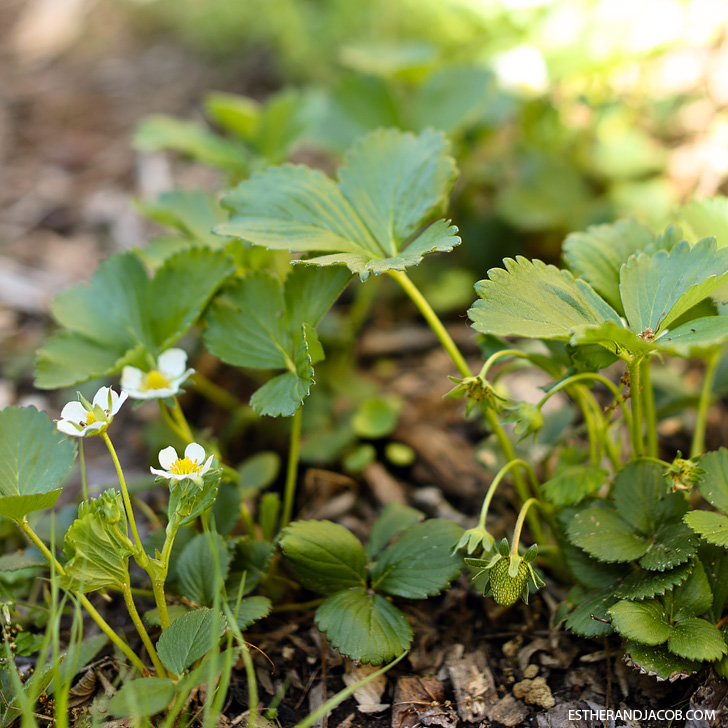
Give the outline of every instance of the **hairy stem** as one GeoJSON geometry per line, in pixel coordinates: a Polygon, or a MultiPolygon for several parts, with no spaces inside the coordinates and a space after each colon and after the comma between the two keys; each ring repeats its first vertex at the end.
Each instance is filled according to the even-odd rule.
{"type": "Polygon", "coordinates": [[[651,382],[650,358],[645,356],[640,365],[640,376],[642,403],[646,427],[647,443],[647,454],[655,458],[658,454],[657,427],[654,397],[654,391],[651,382]]]}
{"type": "Polygon", "coordinates": [[[286,479],[284,493],[284,500],[280,528],[283,529],[289,524],[292,516],[294,504],[299,460],[302,414],[302,408],[298,408],[294,414],[292,420],[286,479]]]}
{"type": "Polygon", "coordinates": [[[695,459],[704,453],[705,447],[705,437],[707,422],[708,411],[712,402],[712,389],[721,355],[721,349],[716,349],[709,354],[706,360],[706,367],[697,410],[697,415],[691,447],[690,454],[690,459],[695,459]]]}
{"type": "Polygon", "coordinates": [[[640,388],[640,369],[641,359],[634,357],[629,364],[629,369],[632,418],[631,436],[633,451],[633,460],[641,457],[644,453],[644,446],[642,430],[642,398],[640,388]]]}
{"type": "Polygon", "coordinates": [[[84,445],[83,438],[79,438],[79,460],[81,472],[83,501],[88,502],[89,500],[89,496],[87,480],[86,466],[84,452],[84,445]]]}

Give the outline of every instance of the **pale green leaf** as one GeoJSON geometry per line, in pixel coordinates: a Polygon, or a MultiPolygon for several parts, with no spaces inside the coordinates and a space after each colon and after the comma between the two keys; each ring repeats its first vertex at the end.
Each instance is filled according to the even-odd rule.
{"type": "Polygon", "coordinates": [[[241,494],[242,498],[249,498],[272,483],[277,476],[280,469],[280,456],[274,452],[259,452],[243,461],[238,471],[241,494]]]}
{"type": "Polygon", "coordinates": [[[453,555],[453,550],[463,533],[463,529],[452,521],[440,518],[418,523],[410,527],[391,545],[377,557],[376,563],[371,570],[372,587],[389,594],[412,599],[421,599],[438,594],[449,585],[451,581],[461,573],[463,566],[462,558],[458,555],[453,555]]]}
{"type": "Polygon", "coordinates": [[[537,260],[531,262],[520,256],[515,259],[504,259],[505,269],[492,269],[488,272],[489,278],[479,281],[475,287],[480,298],[468,312],[475,329],[481,333],[499,336],[516,336],[567,341],[571,338],[573,330],[578,327],[599,325],[608,320],[621,327],[619,316],[585,281],[574,278],[572,274],[537,260]]]}
{"type": "Polygon", "coordinates": [[[657,645],[666,642],[670,636],[672,629],[662,606],[658,601],[651,600],[643,602],[623,601],[616,602],[609,610],[613,626],[623,637],[634,640],[646,645],[657,645]]]}
{"type": "Polygon", "coordinates": [[[205,608],[195,610],[176,619],[162,634],[157,643],[157,651],[160,659],[165,668],[171,672],[178,675],[212,649],[217,643],[225,628],[225,621],[222,615],[215,615],[212,610],[205,608]]]}
{"type": "Polygon", "coordinates": [[[614,593],[614,588],[610,586],[600,590],[589,592],[584,595],[576,607],[568,616],[566,622],[566,627],[573,632],[582,636],[593,638],[611,634],[613,629],[608,619],[608,609],[618,600],[614,593]]]}
{"type": "Polygon", "coordinates": [[[728,341],[728,316],[711,316],[691,320],[666,333],[660,338],[654,341],[655,348],[666,353],[684,357],[700,356],[707,349],[723,345],[728,341]]]}
{"type": "Polygon", "coordinates": [[[363,587],[341,590],[328,597],[317,610],[315,620],[320,630],[325,633],[328,641],[344,655],[367,664],[377,665],[392,659],[408,649],[412,640],[412,631],[402,612],[380,595],[369,592],[363,587]]]}
{"type": "Polygon", "coordinates": [[[608,477],[608,472],[601,467],[591,464],[575,465],[559,469],[552,478],[543,484],[544,493],[547,499],[556,506],[575,505],[588,495],[603,486],[608,477]]]}
{"type": "Polygon", "coordinates": [[[360,437],[368,439],[378,439],[389,435],[396,427],[401,406],[397,400],[374,397],[366,400],[359,405],[352,419],[352,425],[356,433],[360,437]]]}
{"type": "Polygon", "coordinates": [[[169,678],[147,677],[126,682],[113,696],[108,704],[108,712],[117,717],[126,717],[134,719],[146,718],[162,711],[171,703],[175,695],[175,682],[169,678]]]}
{"type": "Polygon", "coordinates": [[[674,567],[685,562],[696,552],[698,540],[686,524],[682,523],[668,523],[660,526],[652,538],[647,552],[640,558],[639,563],[644,569],[663,571],[674,567]]]}
{"type": "Polygon", "coordinates": [[[207,534],[202,533],[197,535],[186,545],[177,562],[177,568],[179,587],[181,594],[199,606],[211,606],[225,579],[229,568],[230,556],[225,540],[218,534],[212,536],[217,551],[216,555],[212,554],[210,540],[207,534]]]}
{"type": "Polygon", "coordinates": [[[716,451],[707,453],[700,459],[699,466],[704,471],[698,475],[698,486],[702,496],[717,509],[723,513],[728,514],[728,449],[723,447],[716,451]]]}
{"type": "Polygon", "coordinates": [[[61,492],[60,486],[72,466],[76,453],[75,443],[58,432],[47,416],[34,408],[7,407],[0,411],[0,514],[18,521],[32,511],[51,507],[56,503],[61,492]]]}
{"type": "Polygon", "coordinates": [[[669,651],[665,645],[648,646],[631,640],[626,643],[625,650],[626,656],[633,665],[649,676],[654,676],[672,682],[678,679],[683,679],[698,671],[702,666],[702,661],[693,661],[681,658],[669,651]]]}
{"type": "Polygon", "coordinates": [[[366,548],[367,558],[373,558],[386,546],[389,541],[406,529],[423,519],[425,514],[418,510],[397,502],[392,502],[386,506],[373,525],[371,530],[366,548]]]}
{"type": "Polygon", "coordinates": [[[667,644],[669,651],[681,657],[691,660],[715,661],[728,653],[728,648],[719,630],[712,624],[705,620],[694,617],[678,618],[671,632],[667,644]]]}
{"type": "Polygon", "coordinates": [[[662,572],[640,569],[629,574],[616,589],[615,595],[620,598],[632,600],[641,600],[663,594],[684,582],[692,571],[692,564],[686,563],[673,569],[662,572]]]}
{"type": "Polygon", "coordinates": [[[633,219],[618,221],[614,224],[593,226],[587,228],[586,232],[577,232],[569,234],[563,244],[564,257],[570,268],[581,276],[618,312],[623,312],[619,288],[621,266],[635,253],[642,251],[653,243],[653,235],[647,227],[633,219]]]}
{"type": "Polygon", "coordinates": [[[728,517],[720,513],[704,511],[694,511],[687,514],[684,519],[688,526],[708,542],[724,547],[728,547],[728,517]]]}
{"type": "Polygon", "coordinates": [[[680,211],[680,218],[687,226],[695,239],[712,236],[716,238],[720,247],[728,246],[728,198],[721,196],[693,201],[680,211]]]}
{"type": "Polygon", "coordinates": [[[315,327],[339,296],[351,279],[349,272],[344,269],[331,269],[331,270],[294,266],[292,270],[286,279],[284,289],[285,307],[289,330],[293,332],[299,332],[304,324],[315,327]]]}
{"type": "Polygon", "coordinates": [[[650,547],[650,541],[636,532],[633,527],[610,508],[592,507],[580,511],[574,515],[567,528],[567,534],[570,541],[601,561],[612,562],[623,562],[635,560],[644,555],[650,547]]]}
{"type": "Polygon", "coordinates": [[[686,241],[681,241],[670,252],[660,251],[651,256],[644,254],[631,258],[621,270],[620,291],[626,316],[630,326],[637,334],[651,328],[655,333],[666,328],[684,313],[718,289],[728,278],[728,249],[718,249],[715,239],[705,238],[692,246],[686,241]]]}
{"type": "Polygon", "coordinates": [[[361,544],[351,532],[342,526],[328,521],[298,521],[291,524],[284,530],[280,545],[299,582],[305,587],[323,594],[329,594],[344,589],[366,585],[366,554],[361,544]]]}

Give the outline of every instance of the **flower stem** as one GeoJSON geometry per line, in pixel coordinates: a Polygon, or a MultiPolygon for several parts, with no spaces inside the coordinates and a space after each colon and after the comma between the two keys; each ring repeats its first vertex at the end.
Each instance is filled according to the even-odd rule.
{"type": "Polygon", "coordinates": [[[641,395],[647,434],[647,453],[655,458],[658,454],[656,411],[655,412],[654,391],[651,383],[650,358],[645,356],[640,365],[641,395]]]}
{"type": "Polygon", "coordinates": [[[143,548],[136,524],[129,494],[122,469],[115,450],[111,441],[106,432],[102,432],[102,436],[110,453],[116,469],[121,489],[128,520],[137,550],[134,555],[135,559],[141,567],[146,569],[148,564],[148,558],[146,553],[143,548]]]}
{"type": "Polygon", "coordinates": [[[84,445],[83,438],[79,438],[79,460],[81,472],[83,501],[88,502],[89,500],[89,495],[87,482],[86,463],[85,465],[84,445]]]}
{"type": "Polygon", "coordinates": [[[298,408],[293,415],[292,421],[287,472],[284,493],[284,499],[282,516],[280,526],[281,530],[287,526],[290,522],[292,515],[294,503],[298,468],[301,430],[302,412],[302,408],[298,408]]]}
{"type": "Polygon", "coordinates": [[[629,364],[630,389],[631,399],[632,418],[631,437],[633,449],[633,460],[641,457],[644,453],[644,447],[642,429],[642,398],[640,390],[640,366],[641,362],[639,358],[633,358],[629,364]]]}
{"type": "Polygon", "coordinates": [[[517,521],[514,530],[510,553],[513,556],[517,556],[521,533],[524,521],[528,513],[529,508],[533,505],[541,505],[537,498],[531,498],[524,502],[519,513],[517,521]]]}
{"type": "Polygon", "coordinates": [[[467,363],[451,337],[435,312],[419,290],[404,272],[400,271],[389,270],[388,274],[397,281],[417,307],[440,341],[443,347],[451,357],[461,375],[465,377],[473,376],[467,363]]]}
{"type": "Polygon", "coordinates": [[[197,391],[209,400],[224,409],[233,412],[243,409],[252,411],[249,406],[240,401],[239,399],[200,373],[196,372],[190,377],[193,385],[197,391]]]}
{"type": "MultiPolygon", "coordinates": [[[[137,669],[143,675],[149,674],[144,665],[128,644],[114,631],[97,611],[85,595],[81,594],[80,599],[83,606],[102,631],[121,651],[137,669]]],[[[41,552],[59,575],[66,575],[65,570],[45,544],[37,535],[27,522],[27,518],[23,516],[23,519],[15,522],[41,552]]]]}
{"type": "Polygon", "coordinates": [[[173,396],[174,407],[172,408],[171,412],[180,429],[183,433],[187,443],[194,442],[194,436],[185,417],[182,409],[176,396],[173,396]]]}
{"type": "Polygon", "coordinates": [[[167,677],[167,673],[159,658],[140,617],[133,599],[130,587],[128,583],[122,583],[122,593],[129,613],[140,637],[151,659],[158,677],[167,677]]]}
{"type": "Polygon", "coordinates": [[[158,400],[161,414],[167,425],[170,429],[182,442],[186,442],[185,433],[180,428],[170,413],[170,411],[166,404],[162,400],[158,400]]]}
{"type": "Polygon", "coordinates": [[[524,352],[514,349],[505,349],[494,353],[485,361],[478,375],[480,378],[485,379],[490,368],[498,359],[508,356],[525,359],[530,359],[530,355],[524,352]]]}
{"type": "Polygon", "coordinates": [[[707,422],[707,416],[712,400],[712,389],[721,355],[721,349],[715,349],[706,357],[706,368],[701,390],[697,411],[697,416],[690,453],[690,459],[695,459],[704,453],[705,445],[705,437],[707,422]]]}

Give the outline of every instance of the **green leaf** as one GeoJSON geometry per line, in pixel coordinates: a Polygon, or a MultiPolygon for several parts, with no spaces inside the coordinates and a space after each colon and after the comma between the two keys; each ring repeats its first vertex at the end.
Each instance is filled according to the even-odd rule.
{"type": "Polygon", "coordinates": [[[568,616],[566,622],[566,627],[573,632],[581,636],[593,638],[607,635],[614,631],[608,619],[608,610],[617,600],[612,586],[604,589],[589,592],[583,596],[576,607],[568,616]]]}
{"type": "Polygon", "coordinates": [[[202,486],[189,479],[181,480],[169,480],[168,518],[171,523],[174,519],[179,527],[192,523],[199,515],[212,508],[217,494],[221,476],[221,470],[217,468],[208,471],[204,476],[202,486]]]}
{"type": "Polygon", "coordinates": [[[113,716],[137,719],[149,717],[164,710],[172,701],[175,695],[175,682],[169,678],[147,677],[127,682],[119,689],[109,702],[108,710],[113,716]]]}
{"type": "Polygon", "coordinates": [[[79,516],[66,532],[63,545],[65,555],[68,561],[64,568],[66,573],[62,580],[66,585],[70,584],[76,589],[87,592],[106,587],[119,588],[125,584],[129,585],[128,559],[134,552],[134,546],[127,534],[127,522],[122,495],[113,489],[105,491],[100,497],[79,505],[79,516]]]}
{"type": "Polygon", "coordinates": [[[252,539],[246,535],[237,539],[234,550],[230,576],[226,585],[226,589],[229,595],[237,594],[239,581],[245,573],[245,585],[244,594],[250,593],[257,585],[260,580],[266,573],[274,552],[274,548],[271,544],[264,541],[252,539]]]}
{"type": "Polygon", "coordinates": [[[646,553],[640,558],[639,563],[645,569],[662,571],[674,567],[687,561],[696,551],[698,540],[684,523],[663,524],[658,528],[646,553]]]}
{"type": "Polygon", "coordinates": [[[617,597],[632,600],[641,600],[664,594],[672,588],[681,584],[687,579],[693,568],[692,564],[686,563],[673,569],[662,572],[640,569],[629,574],[618,587],[614,593],[617,597]]]}
{"type": "Polygon", "coordinates": [[[186,545],[179,558],[177,565],[179,587],[181,594],[200,606],[211,606],[215,597],[226,578],[230,561],[230,557],[225,540],[218,533],[213,536],[217,549],[217,557],[212,554],[208,535],[203,533],[196,536],[186,545]]]}
{"type": "Polygon", "coordinates": [[[418,523],[410,527],[390,546],[377,559],[376,565],[371,569],[372,587],[392,595],[414,599],[420,599],[438,594],[449,585],[451,581],[461,573],[463,566],[462,558],[458,555],[453,555],[453,550],[463,533],[463,529],[452,521],[439,518],[418,523]]]}
{"type": "Polygon", "coordinates": [[[153,152],[165,150],[176,151],[201,162],[218,168],[229,173],[244,175],[248,173],[251,163],[251,156],[241,145],[223,138],[194,122],[185,121],[162,115],[152,115],[143,120],[137,128],[133,142],[136,149],[146,152],[153,152]]]}
{"type": "Polygon", "coordinates": [[[31,511],[53,507],[61,493],[60,485],[67,475],[73,463],[76,453],[75,443],[58,432],[47,416],[34,408],[7,407],[0,411],[0,515],[19,521],[31,511]]]}
{"type": "Polygon", "coordinates": [[[218,533],[224,536],[228,536],[240,517],[241,496],[236,484],[225,481],[220,484],[213,506],[213,513],[215,521],[215,527],[218,533]]]}
{"type": "Polygon", "coordinates": [[[723,607],[728,599],[728,552],[723,548],[707,543],[701,543],[699,547],[699,557],[704,568],[713,596],[713,606],[712,610],[714,621],[718,621],[722,615],[723,607]]]}
{"type": "Polygon", "coordinates": [[[231,599],[229,605],[236,617],[236,621],[239,628],[243,630],[255,622],[267,616],[270,612],[272,608],[271,602],[267,597],[259,596],[253,596],[241,600],[237,614],[235,610],[235,600],[231,599]]]}
{"type": "Polygon", "coordinates": [[[687,241],[681,241],[670,252],[660,251],[651,256],[644,254],[631,258],[621,270],[620,290],[626,316],[631,328],[638,333],[650,328],[655,332],[667,328],[684,313],[717,290],[724,281],[728,280],[728,249],[718,249],[715,239],[705,238],[691,247],[687,241]]]}
{"type": "Polygon", "coordinates": [[[556,506],[576,505],[585,497],[601,487],[606,481],[609,473],[601,467],[591,464],[570,466],[558,470],[553,477],[543,484],[544,493],[547,499],[556,506]]]}
{"type": "Polygon", "coordinates": [[[631,640],[626,643],[625,652],[628,659],[645,674],[673,682],[677,679],[683,679],[698,671],[702,666],[702,662],[687,660],[670,652],[665,645],[649,646],[631,640]]]}
{"type": "Polygon", "coordinates": [[[728,653],[728,648],[719,630],[712,624],[703,619],[695,617],[686,617],[677,619],[666,645],[671,653],[690,660],[698,660],[715,661],[728,653]]]}
{"type": "Polygon", "coordinates": [[[344,527],[329,521],[298,521],[291,524],[284,530],[280,545],[298,580],[305,587],[323,594],[328,594],[352,587],[366,586],[366,553],[356,537],[344,527]]]}
{"type": "Polygon", "coordinates": [[[728,515],[728,449],[723,447],[716,451],[707,453],[699,460],[699,466],[703,471],[698,478],[698,487],[702,496],[718,510],[728,515]]]}
{"type": "Polygon", "coordinates": [[[365,550],[367,557],[371,559],[384,549],[388,542],[408,528],[424,518],[424,514],[418,510],[397,502],[392,502],[386,506],[373,525],[369,536],[369,540],[365,550]]]}
{"type": "Polygon", "coordinates": [[[629,567],[621,564],[615,565],[603,563],[594,559],[582,550],[565,541],[562,546],[563,557],[566,564],[578,582],[587,588],[597,590],[609,587],[614,591],[614,586],[629,574],[629,567]]]}
{"type": "Polygon", "coordinates": [[[584,232],[578,232],[569,234],[563,244],[564,258],[571,269],[580,275],[618,312],[623,312],[619,288],[621,266],[635,253],[645,250],[653,243],[653,235],[647,227],[633,219],[619,221],[610,225],[591,226],[584,232]]]}
{"type": "MultiPolygon", "coordinates": [[[[181,605],[168,605],[168,615],[171,623],[190,612],[188,607],[181,605]]],[[[161,621],[158,608],[146,611],[143,616],[148,625],[155,627],[161,627],[161,621]]]]}
{"type": "Polygon", "coordinates": [[[246,459],[238,469],[239,483],[242,499],[250,498],[273,482],[276,478],[280,469],[280,456],[274,452],[260,452],[246,459]]]}
{"type": "Polygon", "coordinates": [[[480,298],[468,312],[475,329],[481,333],[499,336],[514,336],[569,341],[575,327],[602,324],[605,320],[621,326],[618,314],[583,280],[574,278],[572,274],[537,260],[531,262],[519,255],[515,260],[508,258],[504,260],[505,269],[491,269],[488,273],[489,278],[476,283],[475,288],[480,298]]]}
{"type": "Polygon", "coordinates": [[[728,517],[721,513],[717,513],[705,511],[693,511],[685,515],[684,522],[694,531],[707,541],[718,546],[728,547],[728,517]]]}
{"type": "Polygon", "coordinates": [[[225,619],[220,615],[216,616],[211,609],[204,608],[195,610],[178,618],[163,632],[157,643],[157,651],[160,659],[165,668],[171,672],[178,675],[197,660],[201,658],[214,647],[225,628],[225,619]],[[215,622],[217,622],[217,631],[215,631],[215,622]]]}
{"type": "Polygon", "coordinates": [[[728,246],[728,198],[721,196],[693,201],[681,210],[680,217],[689,227],[690,231],[695,238],[700,238],[712,236],[716,237],[720,247],[728,246]]]}
{"type": "Polygon", "coordinates": [[[686,581],[672,592],[670,601],[672,605],[671,614],[672,618],[697,617],[703,615],[711,608],[713,597],[708,579],[703,566],[699,560],[695,560],[690,575],[686,581]]]}
{"type": "Polygon", "coordinates": [[[15,553],[0,555],[0,572],[8,572],[27,568],[40,567],[45,567],[48,563],[46,559],[42,557],[38,551],[34,547],[23,551],[19,551],[15,553]]]}
{"type": "Polygon", "coordinates": [[[633,527],[613,510],[601,507],[592,507],[577,512],[567,527],[567,534],[570,541],[601,561],[610,562],[623,562],[635,560],[644,555],[650,547],[650,542],[635,531],[633,527]]]}
{"type": "Polygon", "coordinates": [[[364,587],[341,590],[328,597],[317,610],[315,620],[320,630],[325,633],[330,643],[344,655],[367,664],[377,665],[390,660],[407,650],[412,640],[412,631],[401,611],[378,594],[368,592],[364,587]]]}
{"type": "Polygon", "coordinates": [[[663,470],[660,465],[652,462],[639,461],[628,464],[620,471],[615,479],[614,486],[614,502],[620,516],[628,522],[636,529],[645,534],[651,534],[655,527],[655,518],[656,510],[661,499],[667,494],[668,486],[663,474],[663,470]]]}
{"type": "Polygon", "coordinates": [[[365,400],[357,409],[352,419],[352,424],[357,435],[362,438],[371,439],[378,439],[389,435],[396,427],[401,406],[399,402],[378,397],[365,400]]]}
{"type": "Polygon", "coordinates": [[[425,224],[444,210],[455,176],[454,162],[448,154],[448,146],[442,134],[428,130],[417,136],[390,129],[381,129],[364,137],[351,148],[338,172],[339,185],[318,171],[287,165],[271,168],[243,182],[225,198],[224,202],[232,211],[231,220],[215,229],[218,233],[235,236],[272,249],[310,253],[314,252],[331,253],[336,255],[304,261],[318,265],[344,264],[364,279],[372,272],[378,273],[418,263],[426,252],[449,250],[460,242],[455,230],[441,223],[430,226],[423,234],[411,240],[425,224]]]}
{"type": "Polygon", "coordinates": [[[661,644],[667,641],[670,636],[672,629],[662,606],[659,602],[651,600],[643,602],[623,601],[618,602],[608,610],[614,627],[623,637],[637,641],[644,644],[653,645],[661,644]]]}
{"type": "Polygon", "coordinates": [[[53,316],[65,330],[56,334],[38,354],[36,383],[39,388],[55,388],[74,385],[92,378],[119,373],[125,364],[144,365],[144,353],[154,357],[177,342],[194,324],[218,287],[233,269],[227,256],[221,252],[199,248],[181,251],[167,259],[150,280],[140,259],[134,253],[121,253],[102,263],[89,283],[80,284],[57,296],[52,303],[53,316]]]}

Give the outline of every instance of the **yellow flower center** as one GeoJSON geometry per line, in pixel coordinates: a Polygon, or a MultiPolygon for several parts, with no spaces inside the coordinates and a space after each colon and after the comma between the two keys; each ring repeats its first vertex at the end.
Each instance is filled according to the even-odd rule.
{"type": "Polygon", "coordinates": [[[177,475],[186,475],[198,472],[199,468],[197,460],[191,460],[187,457],[177,459],[170,467],[170,472],[171,472],[177,475]]]}
{"type": "Polygon", "coordinates": [[[85,425],[88,426],[98,421],[92,411],[88,411],[87,416],[85,421],[85,425]]]}
{"type": "Polygon", "coordinates": [[[156,370],[152,370],[143,378],[141,387],[143,391],[163,389],[168,389],[171,385],[171,381],[160,372],[156,370]]]}

